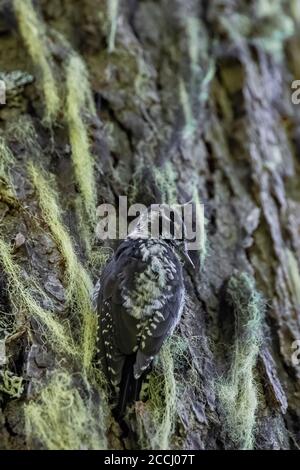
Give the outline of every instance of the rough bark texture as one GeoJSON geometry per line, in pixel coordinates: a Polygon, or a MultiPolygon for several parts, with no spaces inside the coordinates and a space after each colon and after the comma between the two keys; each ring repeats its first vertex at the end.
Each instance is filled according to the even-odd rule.
{"type": "MultiPolygon", "coordinates": [[[[160,374],[171,374],[165,367],[170,359],[175,373],[165,381],[165,401],[172,401],[177,387],[177,399],[169,408],[163,433],[167,447],[189,449],[228,449],[233,448],[292,449],[300,445],[300,365],[292,364],[293,342],[300,338],[300,108],[291,103],[291,81],[300,77],[299,40],[300,11],[298,1],[178,0],[139,1],[133,0],[42,0],[26,3],[26,12],[32,4],[38,20],[35,47],[22,24],[28,22],[17,2],[0,0],[0,72],[7,85],[7,104],[0,108],[1,143],[0,224],[2,244],[0,289],[2,357],[1,375],[0,448],[45,448],[48,440],[39,439],[28,416],[24,427],[24,406],[39,400],[54,371],[64,367],[75,376],[82,371],[78,358],[68,358],[67,352],[57,353],[49,333],[27,299],[22,298],[2,250],[10,244],[10,260],[22,270],[16,272],[29,293],[34,279],[39,287],[31,295],[59,324],[78,328],[77,309],[68,298],[68,262],[51,222],[45,215],[38,186],[28,165],[33,160],[35,168],[42,166],[55,191],[78,258],[95,283],[108,249],[90,235],[89,228],[94,222],[93,207],[103,202],[117,203],[117,196],[128,194],[132,201],[149,204],[170,194],[182,203],[196,197],[205,204],[207,241],[205,255],[192,253],[197,265],[195,272],[186,272],[187,303],[174,343],[163,355],[160,374]],[[93,157],[94,201],[79,174],[88,172],[87,163],[76,163],[76,153],[85,151],[71,136],[85,130],[93,157]],[[42,84],[49,83],[49,69],[57,88],[58,104],[42,84]],[[78,88],[78,107],[70,111],[71,84],[78,88]],[[68,69],[70,58],[81,56],[83,69],[68,69]],[[92,92],[93,109],[84,75],[84,63],[88,71],[92,92]],[[258,293],[264,295],[265,309],[258,293]]],[[[137,406],[133,438],[125,440],[105,409],[105,446],[112,448],[160,446],[153,437],[151,410],[146,401],[137,406]]],[[[102,399],[96,384],[88,386],[75,377],[73,386],[96,402],[102,399]]],[[[59,439],[47,447],[70,448],[74,440],[63,442],[59,439]]],[[[93,438],[82,447],[98,447],[93,438]]],[[[75,399],[68,404],[79,415],[75,399]]]]}

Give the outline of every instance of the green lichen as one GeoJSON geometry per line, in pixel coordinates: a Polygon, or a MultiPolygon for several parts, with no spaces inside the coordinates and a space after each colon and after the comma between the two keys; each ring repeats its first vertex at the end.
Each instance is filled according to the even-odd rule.
{"type": "Polygon", "coordinates": [[[81,347],[82,359],[84,370],[88,371],[91,367],[95,349],[96,339],[97,319],[92,307],[91,298],[92,282],[87,272],[79,261],[74,249],[71,237],[62,223],[61,212],[57,200],[57,196],[42,171],[40,170],[31,163],[29,166],[29,174],[32,181],[37,192],[39,202],[43,217],[50,229],[65,262],[65,281],[66,285],[67,301],[73,311],[76,311],[80,317],[82,322],[81,331],[81,347]]]}
{"type": "Polygon", "coordinates": [[[4,183],[12,189],[12,185],[9,170],[14,159],[13,155],[6,143],[5,139],[1,136],[0,137],[0,179],[2,184],[4,183]]]}
{"type": "Polygon", "coordinates": [[[177,334],[173,334],[164,345],[156,362],[154,369],[146,381],[142,390],[142,397],[147,397],[147,401],[143,404],[139,403],[136,412],[139,435],[139,443],[141,448],[158,450],[169,449],[176,446],[173,440],[173,436],[175,428],[177,412],[177,408],[180,402],[181,394],[185,392],[185,387],[192,387],[198,392],[199,387],[198,385],[199,379],[196,370],[192,368],[192,363],[188,348],[188,341],[177,334]],[[186,381],[182,381],[183,372],[188,366],[189,372],[188,377],[186,381]]]}
{"type": "MultiPolygon", "coordinates": [[[[1,134],[0,136],[0,200],[8,206],[14,208],[20,208],[20,204],[17,199],[15,190],[13,184],[11,173],[11,169],[14,163],[14,158],[12,153],[5,140],[1,134]]],[[[5,226],[5,222],[2,219],[0,222],[0,227],[5,226]]]]}
{"type": "Polygon", "coordinates": [[[4,240],[0,239],[0,261],[8,279],[8,289],[10,293],[11,301],[13,305],[27,313],[28,316],[33,318],[41,325],[41,329],[45,329],[46,335],[50,344],[55,351],[60,354],[66,354],[72,357],[76,357],[78,353],[77,349],[68,333],[68,329],[57,320],[53,312],[46,310],[40,306],[34,295],[37,297],[43,294],[35,283],[34,279],[24,276],[20,268],[13,259],[10,246],[4,240]]]}
{"type": "Polygon", "coordinates": [[[37,136],[33,123],[31,116],[27,114],[21,115],[15,120],[7,123],[6,134],[8,139],[13,139],[17,141],[22,143],[23,146],[25,146],[27,152],[38,154],[40,151],[40,146],[38,145],[37,136]]]}
{"type": "Polygon", "coordinates": [[[108,49],[109,53],[113,52],[115,49],[115,40],[117,28],[118,12],[119,4],[119,0],[107,0],[107,6],[109,22],[109,30],[108,45],[108,49]]]}
{"type": "Polygon", "coordinates": [[[287,249],[285,252],[287,261],[288,277],[288,282],[290,290],[294,303],[297,307],[300,306],[300,275],[298,263],[294,255],[291,251],[287,249]]]}
{"type": "Polygon", "coordinates": [[[185,23],[186,33],[188,41],[188,49],[190,62],[193,73],[199,72],[200,42],[199,43],[200,23],[199,18],[189,16],[185,18],[185,23]]]}
{"type": "Polygon", "coordinates": [[[31,0],[14,0],[14,8],[16,13],[19,29],[34,64],[40,70],[42,77],[42,83],[45,100],[46,110],[46,120],[51,123],[57,116],[60,106],[60,101],[58,87],[53,71],[52,63],[48,45],[45,26],[43,22],[36,12],[31,0]]]}
{"type": "Polygon", "coordinates": [[[183,24],[185,28],[185,34],[187,42],[187,52],[189,60],[189,73],[187,77],[179,79],[179,99],[184,118],[183,138],[190,139],[195,136],[198,127],[196,122],[199,122],[199,114],[203,108],[204,104],[207,100],[209,96],[209,87],[214,75],[215,71],[214,61],[208,51],[208,46],[207,35],[205,32],[205,28],[198,17],[187,15],[183,15],[183,24]]]}
{"type": "Polygon", "coordinates": [[[227,16],[223,15],[220,20],[224,28],[233,41],[238,42],[246,41],[255,45],[270,54],[279,60],[282,58],[286,40],[294,34],[295,29],[293,21],[287,14],[287,3],[283,0],[259,0],[255,5],[249,4],[251,11],[241,10],[227,16]]]}
{"type": "Polygon", "coordinates": [[[86,111],[92,116],[96,115],[92,93],[90,87],[87,70],[83,62],[79,56],[73,53],[70,58],[66,67],[66,86],[67,90],[66,107],[66,117],[69,129],[69,134],[75,175],[82,198],[83,204],[89,223],[94,226],[96,214],[96,200],[97,196],[94,172],[94,160],[90,150],[90,143],[86,124],[83,118],[83,112],[86,111]]]}
{"type": "Polygon", "coordinates": [[[293,19],[294,17],[295,22],[299,24],[300,22],[300,8],[299,1],[297,0],[291,0],[290,3],[290,8],[293,19]]]}
{"type": "Polygon", "coordinates": [[[188,91],[185,83],[183,79],[180,79],[179,84],[179,97],[185,120],[185,126],[184,124],[183,134],[184,138],[188,138],[194,135],[196,127],[196,121],[193,114],[192,104],[190,95],[188,91]]]}
{"type": "Polygon", "coordinates": [[[177,174],[171,162],[167,162],[162,166],[164,167],[156,168],[153,171],[156,184],[160,192],[161,196],[161,202],[168,204],[177,204],[177,187],[176,182],[177,178],[177,174]]]}
{"type": "Polygon", "coordinates": [[[220,403],[220,410],[224,417],[226,429],[234,444],[240,449],[253,449],[255,441],[256,412],[258,403],[258,389],[255,378],[255,368],[262,337],[262,322],[264,314],[264,303],[261,296],[256,290],[254,279],[244,272],[232,276],[228,284],[227,294],[229,302],[234,312],[235,324],[234,341],[229,372],[220,379],[217,384],[217,391],[220,403]]]}
{"type": "Polygon", "coordinates": [[[92,251],[89,257],[89,263],[93,271],[94,270],[99,276],[99,273],[106,264],[110,258],[112,256],[113,252],[112,248],[107,247],[96,247],[98,248],[93,251],[92,251]]]}
{"type": "MultiPolygon", "coordinates": [[[[106,433],[109,408],[107,401],[106,384],[103,373],[92,364],[96,338],[97,321],[92,309],[90,297],[91,281],[76,255],[71,238],[63,224],[55,190],[55,185],[51,177],[46,178],[42,171],[30,163],[28,172],[36,190],[43,218],[48,225],[65,261],[67,292],[67,302],[72,310],[76,311],[81,327],[79,338],[74,328],[73,319],[68,322],[62,321],[60,317],[50,310],[45,310],[41,305],[41,300],[50,300],[38,285],[34,279],[24,274],[13,258],[10,247],[4,240],[0,239],[0,261],[8,280],[8,288],[13,308],[23,312],[28,319],[34,318],[38,322],[40,331],[46,346],[51,348],[56,357],[54,369],[47,387],[37,384],[37,396],[25,405],[26,433],[29,448],[64,449],[100,449],[107,448],[106,433]],[[81,372],[72,374],[73,369],[81,372]]],[[[13,397],[19,397],[23,389],[22,378],[18,378],[6,371],[0,386],[1,391],[13,397]]]]}
{"type": "Polygon", "coordinates": [[[49,384],[44,388],[36,399],[25,406],[25,411],[26,433],[32,441],[35,440],[46,449],[53,450],[89,450],[107,449],[106,431],[107,425],[107,415],[104,410],[107,409],[107,403],[105,398],[102,393],[96,398],[93,394],[89,384],[82,378],[73,376],[65,370],[61,370],[54,373],[50,380],[49,384]],[[74,384],[76,380],[83,380],[79,387],[74,384]]]}
{"type": "Polygon", "coordinates": [[[4,370],[6,371],[0,371],[0,392],[4,393],[8,395],[12,398],[19,398],[22,394],[24,389],[23,382],[23,378],[15,375],[10,371],[8,370],[4,370]]]}
{"type": "MultiPolygon", "coordinates": [[[[176,411],[176,402],[177,390],[174,372],[174,360],[170,348],[167,344],[162,350],[160,355],[162,367],[163,379],[162,383],[164,399],[163,402],[164,405],[162,410],[162,401],[156,401],[152,399],[153,413],[156,419],[156,421],[159,425],[152,441],[154,445],[156,445],[158,449],[168,449],[170,446],[170,440],[174,430],[176,411]]],[[[151,386],[150,388],[150,398],[151,396],[151,386]]],[[[160,394],[156,395],[156,400],[160,394]]],[[[152,396],[154,398],[153,393],[152,396]]]]}
{"type": "Polygon", "coordinates": [[[169,449],[171,445],[171,440],[174,429],[176,416],[177,389],[174,371],[174,361],[170,341],[163,346],[159,356],[159,361],[154,370],[150,375],[146,393],[147,393],[148,399],[141,411],[137,410],[137,418],[139,433],[139,441],[142,448],[157,450],[169,449]]]}

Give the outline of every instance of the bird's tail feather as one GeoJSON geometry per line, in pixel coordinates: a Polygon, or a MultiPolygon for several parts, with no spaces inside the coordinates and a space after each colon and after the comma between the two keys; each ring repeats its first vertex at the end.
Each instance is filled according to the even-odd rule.
{"type": "Polygon", "coordinates": [[[118,421],[122,420],[125,414],[127,405],[129,405],[135,401],[139,400],[139,397],[143,381],[143,375],[139,379],[135,379],[133,369],[136,358],[135,354],[126,357],[123,369],[118,401],[117,405],[114,410],[115,417],[118,421]]]}

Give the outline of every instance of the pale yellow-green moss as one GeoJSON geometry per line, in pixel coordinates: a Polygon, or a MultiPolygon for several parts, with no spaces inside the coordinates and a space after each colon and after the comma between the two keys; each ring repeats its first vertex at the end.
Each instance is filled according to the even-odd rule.
{"type": "Polygon", "coordinates": [[[292,295],[295,304],[298,308],[300,305],[300,277],[299,266],[295,256],[294,255],[291,251],[287,249],[285,252],[286,254],[288,273],[288,280],[290,291],[292,295]]]}
{"type": "Polygon", "coordinates": [[[37,192],[39,202],[43,217],[48,225],[65,262],[66,271],[65,276],[67,296],[67,301],[82,323],[81,332],[81,344],[82,358],[84,369],[87,370],[91,367],[95,348],[96,338],[97,319],[92,308],[90,295],[92,287],[92,283],[87,272],[79,261],[77,256],[70,236],[62,222],[60,209],[57,201],[57,197],[51,186],[51,180],[47,179],[41,170],[40,170],[31,163],[29,166],[29,174],[37,192]]]}
{"type": "Polygon", "coordinates": [[[228,298],[233,310],[235,318],[235,326],[234,341],[229,372],[217,382],[217,390],[220,402],[220,409],[225,419],[226,430],[234,443],[240,449],[253,449],[255,442],[256,413],[258,402],[258,390],[255,379],[255,369],[262,336],[262,320],[264,313],[264,304],[260,295],[256,290],[253,278],[244,272],[231,277],[227,287],[228,298]]]}
{"type": "Polygon", "coordinates": [[[37,135],[33,124],[32,117],[27,114],[19,115],[16,120],[7,123],[6,131],[6,135],[10,138],[22,143],[25,146],[26,150],[32,153],[40,150],[37,139],[37,135]]]}
{"type": "MultiPolygon", "coordinates": [[[[106,384],[102,372],[93,366],[92,359],[95,345],[97,321],[91,306],[90,295],[91,281],[78,259],[74,250],[71,238],[62,223],[60,210],[56,198],[55,185],[51,177],[46,179],[45,174],[31,163],[29,167],[29,174],[36,190],[42,214],[49,227],[65,261],[66,269],[67,299],[82,326],[81,334],[77,345],[77,334],[71,328],[71,324],[62,322],[59,316],[42,308],[39,303],[46,296],[34,279],[24,275],[12,256],[9,245],[0,239],[0,262],[7,276],[11,302],[14,308],[23,312],[28,319],[33,318],[38,322],[45,342],[52,349],[56,356],[55,369],[48,385],[44,389],[38,384],[36,396],[25,405],[26,435],[29,448],[42,447],[48,449],[107,449],[106,434],[109,409],[107,401],[106,384]],[[78,366],[82,374],[68,372],[78,366]],[[69,370],[62,369],[67,363],[69,370]],[[65,358],[63,362],[58,361],[61,357],[65,358]]],[[[15,399],[21,395],[23,388],[22,378],[17,377],[6,371],[0,378],[0,390],[15,399]]]]}
{"type": "Polygon", "coordinates": [[[42,20],[36,12],[31,0],[14,0],[14,8],[16,13],[19,29],[34,64],[40,70],[42,77],[42,85],[45,98],[46,114],[46,119],[51,122],[55,119],[60,107],[60,101],[58,87],[53,71],[46,34],[45,26],[42,20]]]}
{"type": "Polygon", "coordinates": [[[152,398],[152,412],[157,425],[156,432],[151,443],[154,447],[154,448],[167,450],[170,446],[170,441],[175,424],[176,406],[176,384],[174,374],[174,363],[169,344],[162,348],[160,355],[163,375],[162,388],[164,398],[163,402],[159,393],[155,396],[151,392],[151,386],[150,389],[150,401],[152,398]]]}
{"type": "Polygon", "coordinates": [[[97,271],[98,276],[100,271],[101,273],[101,270],[106,264],[113,253],[113,249],[108,247],[97,247],[91,254],[89,258],[89,263],[92,269],[97,270],[97,271]]]}
{"type": "Polygon", "coordinates": [[[161,449],[170,449],[172,434],[174,430],[176,415],[177,390],[174,372],[174,362],[171,349],[171,340],[163,346],[159,356],[159,362],[156,366],[154,371],[150,375],[149,382],[144,390],[148,398],[141,413],[137,411],[137,419],[139,435],[139,443],[142,448],[156,450],[161,449]]]}
{"type": "Polygon", "coordinates": [[[88,217],[87,223],[94,223],[96,215],[96,201],[97,197],[94,170],[94,160],[90,150],[90,143],[86,125],[82,114],[87,112],[91,115],[95,116],[95,110],[92,93],[90,87],[87,70],[83,62],[79,56],[75,54],[71,54],[71,56],[66,67],[66,86],[67,90],[66,105],[66,118],[68,123],[73,162],[76,180],[82,197],[84,208],[88,217]]]}
{"type": "Polygon", "coordinates": [[[185,125],[183,131],[183,136],[186,138],[190,137],[194,134],[196,126],[195,118],[194,118],[191,100],[187,88],[183,79],[180,79],[179,84],[179,97],[183,112],[185,120],[185,125]]]}
{"type": "Polygon", "coordinates": [[[92,243],[93,243],[91,227],[89,223],[87,223],[85,215],[84,205],[81,197],[77,196],[74,202],[75,206],[76,213],[77,219],[77,227],[80,238],[86,257],[90,260],[92,253],[92,243]]]}
{"type": "Polygon", "coordinates": [[[20,268],[14,261],[11,252],[10,246],[4,240],[0,239],[0,261],[8,278],[8,286],[11,298],[11,302],[19,308],[23,310],[28,319],[32,317],[41,324],[41,328],[45,328],[47,337],[52,348],[56,351],[62,354],[66,354],[73,357],[77,356],[77,350],[72,339],[68,333],[68,329],[58,321],[53,313],[42,308],[33,296],[32,289],[39,291],[33,279],[26,278],[22,273],[20,268]]]}
{"type": "Polygon", "coordinates": [[[10,178],[9,169],[14,159],[14,158],[3,137],[1,135],[0,138],[0,178],[5,184],[10,186],[12,190],[11,178],[10,180],[10,178]]]}
{"type": "Polygon", "coordinates": [[[177,195],[177,186],[176,184],[177,174],[171,162],[167,162],[162,166],[164,167],[154,168],[153,172],[156,184],[161,194],[162,203],[171,204],[178,204],[177,195]]]}
{"type": "Polygon", "coordinates": [[[106,434],[107,422],[107,415],[105,411],[108,407],[105,398],[101,395],[96,399],[92,395],[89,384],[82,378],[77,375],[72,376],[69,372],[63,370],[61,371],[56,371],[50,380],[50,383],[44,388],[36,399],[25,406],[25,411],[26,433],[31,439],[36,441],[45,448],[51,450],[84,450],[88,449],[95,450],[107,448],[106,434]],[[83,379],[83,383],[79,386],[75,386],[75,381],[79,382],[83,379]]]}
{"type": "Polygon", "coordinates": [[[188,44],[188,49],[190,62],[193,74],[199,72],[200,68],[199,64],[200,50],[199,34],[200,24],[198,17],[187,16],[184,21],[185,25],[188,44]]]}
{"type": "MultiPolygon", "coordinates": [[[[187,46],[191,72],[189,78],[190,89],[194,98],[195,104],[199,111],[203,103],[208,99],[209,93],[209,85],[215,73],[215,66],[212,58],[209,58],[207,53],[208,47],[207,38],[199,18],[192,16],[188,16],[183,19],[186,31],[187,41],[187,46]]],[[[182,81],[180,93],[182,105],[185,113],[187,126],[186,125],[187,136],[190,132],[193,133],[196,128],[196,118],[192,111],[191,98],[190,98],[183,82],[182,81]]]]}
{"type": "Polygon", "coordinates": [[[292,15],[296,23],[300,24],[300,7],[299,0],[291,0],[290,3],[290,7],[292,15]]]}
{"type": "MultiPolygon", "coordinates": [[[[11,151],[7,145],[6,141],[2,135],[0,135],[0,199],[10,207],[20,208],[20,204],[17,199],[16,194],[11,175],[11,169],[14,163],[14,159],[13,155],[11,151]]],[[[0,220],[0,226],[5,225],[5,220],[0,220]]]]}
{"type": "Polygon", "coordinates": [[[250,12],[238,11],[233,15],[221,15],[220,21],[230,38],[236,43],[240,43],[246,41],[256,46],[270,54],[280,61],[283,57],[284,47],[286,40],[293,35],[295,31],[295,26],[293,20],[287,15],[285,2],[281,0],[272,1],[268,0],[258,0],[255,6],[255,16],[253,17],[250,12]]]}
{"type": "Polygon", "coordinates": [[[119,0],[107,0],[107,7],[109,23],[109,29],[108,46],[108,50],[110,53],[114,51],[115,47],[115,40],[117,28],[118,14],[119,0]]]}
{"type": "Polygon", "coordinates": [[[23,378],[15,375],[10,371],[8,370],[3,370],[5,371],[0,371],[0,392],[2,392],[8,395],[12,398],[20,398],[21,395],[24,389],[23,382],[23,378]]]}

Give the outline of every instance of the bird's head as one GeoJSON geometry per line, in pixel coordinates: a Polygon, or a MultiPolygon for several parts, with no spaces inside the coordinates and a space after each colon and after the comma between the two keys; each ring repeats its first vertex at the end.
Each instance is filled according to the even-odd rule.
{"type": "Polygon", "coordinates": [[[147,238],[163,240],[175,249],[184,262],[186,262],[194,268],[194,264],[189,255],[187,245],[187,232],[186,225],[184,221],[184,213],[183,209],[184,205],[153,204],[136,219],[133,229],[129,232],[128,237],[133,239],[142,238],[147,239],[147,238]]]}

